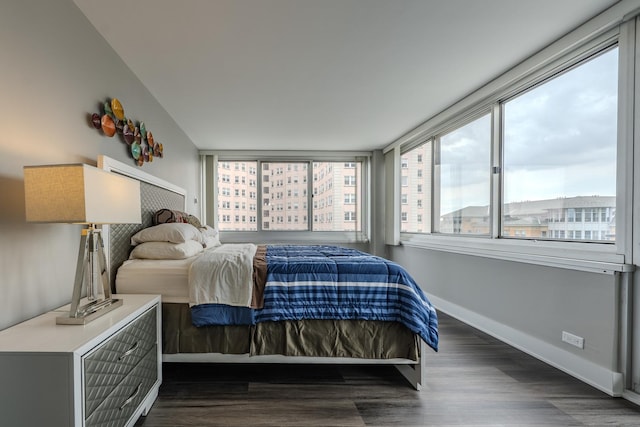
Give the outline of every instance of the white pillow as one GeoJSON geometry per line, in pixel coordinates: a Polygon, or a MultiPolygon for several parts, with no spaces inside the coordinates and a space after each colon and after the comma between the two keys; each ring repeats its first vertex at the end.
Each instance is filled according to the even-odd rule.
{"type": "Polygon", "coordinates": [[[203,243],[205,247],[207,249],[219,246],[222,244],[217,236],[215,237],[208,235],[203,234],[203,243]]]}
{"type": "Polygon", "coordinates": [[[147,242],[160,242],[183,243],[189,241],[195,241],[203,244],[203,235],[197,228],[190,224],[186,223],[165,223],[143,229],[131,237],[131,244],[134,245],[147,242]]]}
{"type": "Polygon", "coordinates": [[[182,259],[197,255],[204,250],[202,244],[193,240],[190,240],[182,243],[158,242],[153,241],[142,243],[134,247],[130,255],[129,259],[157,259],[161,260],[176,259],[182,259]]]}
{"type": "Polygon", "coordinates": [[[217,237],[219,236],[219,232],[218,229],[213,228],[208,225],[204,225],[204,226],[200,228],[201,233],[206,236],[217,237]]]}
{"type": "Polygon", "coordinates": [[[203,238],[203,243],[206,249],[210,248],[215,247],[222,245],[219,239],[219,233],[218,229],[213,228],[208,225],[203,226],[199,228],[203,238]]]}

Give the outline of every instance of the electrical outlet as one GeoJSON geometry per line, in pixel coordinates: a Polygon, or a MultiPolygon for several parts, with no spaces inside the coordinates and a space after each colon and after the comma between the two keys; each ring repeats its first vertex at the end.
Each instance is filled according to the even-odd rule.
{"type": "Polygon", "coordinates": [[[563,330],[562,335],[562,341],[572,345],[581,349],[584,349],[584,338],[570,333],[563,330]]]}

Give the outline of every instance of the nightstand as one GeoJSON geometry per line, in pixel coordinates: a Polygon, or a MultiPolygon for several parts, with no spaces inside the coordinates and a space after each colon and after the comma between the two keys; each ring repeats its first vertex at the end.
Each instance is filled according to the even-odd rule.
{"type": "Polygon", "coordinates": [[[146,415],[156,398],[162,380],[160,335],[161,327],[160,295],[128,295],[113,296],[123,300],[123,305],[86,325],[57,325],[56,320],[68,307],[49,312],[4,330],[0,331],[0,412],[3,425],[19,426],[132,426],[141,415],[146,415]]]}

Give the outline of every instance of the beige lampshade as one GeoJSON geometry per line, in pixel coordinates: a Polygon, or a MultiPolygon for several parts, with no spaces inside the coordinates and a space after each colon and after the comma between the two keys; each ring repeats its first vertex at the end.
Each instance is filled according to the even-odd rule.
{"type": "Polygon", "coordinates": [[[138,181],[84,164],[65,164],[67,165],[24,166],[24,176],[26,211],[26,221],[33,222],[75,223],[94,224],[141,223],[140,196],[140,185],[138,181]]]}

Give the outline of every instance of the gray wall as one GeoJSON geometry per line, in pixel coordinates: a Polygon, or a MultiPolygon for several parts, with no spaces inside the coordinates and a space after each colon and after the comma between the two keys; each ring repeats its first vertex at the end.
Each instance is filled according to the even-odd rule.
{"type": "MultiPolygon", "coordinates": [[[[616,276],[563,269],[403,246],[389,247],[391,258],[404,266],[434,301],[437,308],[465,321],[608,392],[612,386],[612,372],[617,372],[617,319],[618,313],[616,288],[619,283],[616,276]],[[563,330],[585,338],[585,348],[580,350],[561,341],[563,330]]],[[[442,337],[443,345],[446,345],[446,337],[442,337]]]]}
{"type": "Polygon", "coordinates": [[[128,116],[135,120],[143,121],[158,141],[163,143],[165,156],[143,166],[142,170],[188,189],[188,210],[196,215],[200,208],[193,200],[199,193],[199,161],[196,147],[92,26],[71,0],[3,0],[0,4],[0,51],[2,55],[0,70],[0,241],[0,330],[70,301],[80,234],[80,226],[60,224],[27,224],[24,220],[23,165],[66,163],[85,163],[95,165],[98,154],[103,154],[125,163],[133,165],[125,144],[116,138],[107,138],[88,124],[87,114],[100,111],[98,105],[114,96],[121,101],[128,116]]]}
{"type": "Polygon", "coordinates": [[[386,175],[384,156],[381,150],[373,151],[371,162],[371,184],[370,205],[371,215],[369,252],[378,256],[386,257],[385,232],[386,223],[385,219],[386,215],[385,197],[386,175]]]}

